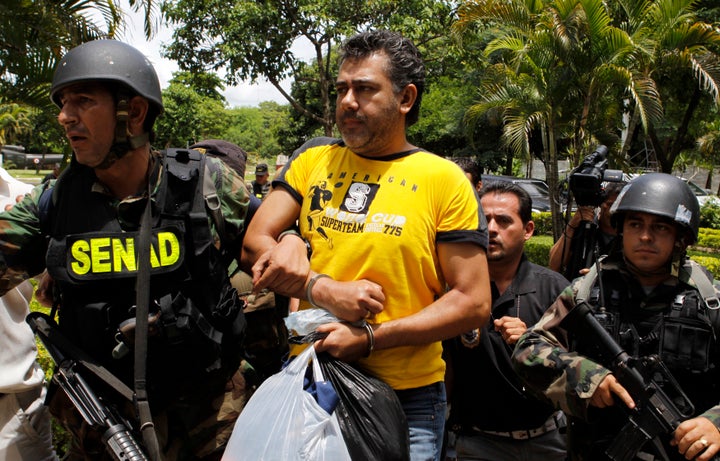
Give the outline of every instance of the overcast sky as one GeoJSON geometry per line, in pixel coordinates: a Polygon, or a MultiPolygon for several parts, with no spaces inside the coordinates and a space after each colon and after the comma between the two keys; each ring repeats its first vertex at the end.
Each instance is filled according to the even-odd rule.
{"type": "MultiPolygon", "coordinates": [[[[117,38],[132,45],[141,51],[148,57],[155,67],[163,89],[167,88],[173,72],[179,71],[176,62],[162,58],[160,52],[161,46],[170,42],[173,35],[167,27],[161,26],[152,41],[146,41],[144,35],[142,14],[134,13],[125,0],[121,0],[121,4],[124,11],[128,13],[128,29],[117,38]]],[[[263,81],[253,85],[244,82],[235,87],[227,87],[223,93],[230,107],[249,106],[255,106],[264,101],[275,101],[281,104],[287,104],[287,100],[283,97],[277,89],[267,82],[263,81]]],[[[291,81],[283,81],[283,87],[289,91],[291,81]]]]}

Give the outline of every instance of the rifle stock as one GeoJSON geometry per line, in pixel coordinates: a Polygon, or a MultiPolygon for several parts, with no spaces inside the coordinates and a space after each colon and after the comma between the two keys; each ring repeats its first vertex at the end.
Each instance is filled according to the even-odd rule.
{"type": "Polygon", "coordinates": [[[99,429],[104,429],[102,439],[106,446],[109,453],[118,461],[144,461],[149,460],[129,429],[130,424],[111,408],[105,405],[100,397],[96,395],[77,369],[80,358],[71,356],[71,351],[64,351],[60,346],[67,341],[60,333],[54,320],[47,315],[37,312],[33,312],[28,315],[26,320],[35,334],[41,341],[56,365],[56,369],[53,375],[53,379],[66,394],[86,422],[94,428],[99,429]]]}
{"type": "Polygon", "coordinates": [[[581,302],[563,319],[562,326],[567,330],[572,331],[578,336],[595,345],[600,363],[611,371],[619,382],[630,394],[637,406],[629,412],[628,421],[605,452],[612,461],[630,461],[649,442],[653,443],[661,456],[669,459],[660,442],[658,436],[672,433],[680,422],[692,416],[694,409],[692,403],[682,391],[677,383],[657,357],[649,357],[638,360],[631,358],[617,343],[592,314],[590,308],[585,302],[581,302]],[[653,379],[646,380],[643,372],[650,369],[661,373],[684,400],[684,411],[680,410],[673,401],[653,379]]]}

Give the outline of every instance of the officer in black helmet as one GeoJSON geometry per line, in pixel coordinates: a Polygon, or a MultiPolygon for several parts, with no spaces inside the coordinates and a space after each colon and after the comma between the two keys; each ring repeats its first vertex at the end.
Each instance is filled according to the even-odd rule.
{"type": "MultiPolygon", "coordinates": [[[[246,396],[243,379],[238,370],[245,322],[241,304],[227,277],[228,260],[237,255],[237,240],[244,228],[248,196],[242,177],[219,161],[192,150],[176,149],[158,153],[151,146],[153,123],[163,110],[160,86],[153,66],[137,49],[116,40],[99,40],[86,43],[67,52],[55,71],[50,98],[60,109],[58,119],[72,148],[72,161],[56,181],[40,185],[12,210],[0,215],[0,248],[4,261],[0,270],[0,292],[4,293],[20,280],[47,269],[53,280],[53,290],[42,293],[59,309],[59,329],[76,346],[134,391],[137,402],[129,402],[103,376],[85,375],[104,402],[120,411],[135,427],[150,431],[151,437],[143,437],[150,456],[166,459],[219,459],[246,396]],[[135,342],[137,320],[144,311],[150,322],[146,343],[135,342]],[[148,404],[152,417],[137,418],[132,407],[148,404]],[[153,452],[152,439],[160,453],[153,452]]],[[[73,435],[72,448],[66,459],[107,459],[109,455],[97,433],[79,417],[63,392],[57,391],[50,402],[51,410],[73,435]]]]}
{"type": "Polygon", "coordinates": [[[647,367],[646,379],[652,379],[686,416],[678,418],[676,429],[642,445],[639,452],[624,459],[656,460],[711,459],[720,451],[720,375],[718,296],[711,275],[705,269],[686,257],[686,248],[698,239],[699,207],[695,196],[681,179],[661,172],[639,176],[624,187],[611,209],[611,218],[620,238],[622,251],[602,258],[599,269],[593,268],[558,297],[540,321],[520,338],[513,356],[516,369],[530,389],[544,396],[568,415],[568,452],[571,460],[610,460],[608,451],[621,432],[638,434],[626,427],[629,411],[638,404],[610,370],[601,365],[596,343],[579,333],[574,323],[564,320],[583,301],[589,305],[591,313],[630,356],[632,364],[656,364],[655,357],[669,370],[669,374],[661,373],[662,367],[647,367]]]}

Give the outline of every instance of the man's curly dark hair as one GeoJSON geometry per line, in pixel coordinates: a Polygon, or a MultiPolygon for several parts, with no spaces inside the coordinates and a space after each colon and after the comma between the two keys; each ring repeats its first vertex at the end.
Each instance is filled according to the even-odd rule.
{"type": "Polygon", "coordinates": [[[410,84],[414,84],[417,89],[417,97],[413,106],[406,116],[406,126],[410,126],[418,121],[420,107],[425,85],[425,67],[419,52],[413,43],[408,39],[396,32],[385,30],[374,30],[360,33],[348,39],[343,45],[340,51],[339,60],[340,66],[346,59],[363,59],[379,51],[386,53],[389,58],[389,68],[387,72],[397,94],[410,84]]]}

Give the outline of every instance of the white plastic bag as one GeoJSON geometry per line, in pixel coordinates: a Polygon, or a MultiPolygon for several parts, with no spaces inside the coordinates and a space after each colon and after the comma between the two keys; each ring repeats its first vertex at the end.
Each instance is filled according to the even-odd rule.
{"type": "Polygon", "coordinates": [[[310,308],[290,313],[285,319],[285,323],[288,331],[294,334],[302,336],[307,335],[315,331],[318,326],[329,323],[338,322],[342,322],[336,316],[325,309],[321,308],[310,308]]]}
{"type": "Polygon", "coordinates": [[[240,414],[222,458],[223,461],[291,461],[295,460],[312,461],[351,461],[335,414],[328,414],[303,387],[303,381],[306,369],[311,362],[313,367],[313,379],[317,382],[324,381],[313,346],[309,346],[283,370],[267,379],[256,391],[240,414]]]}

